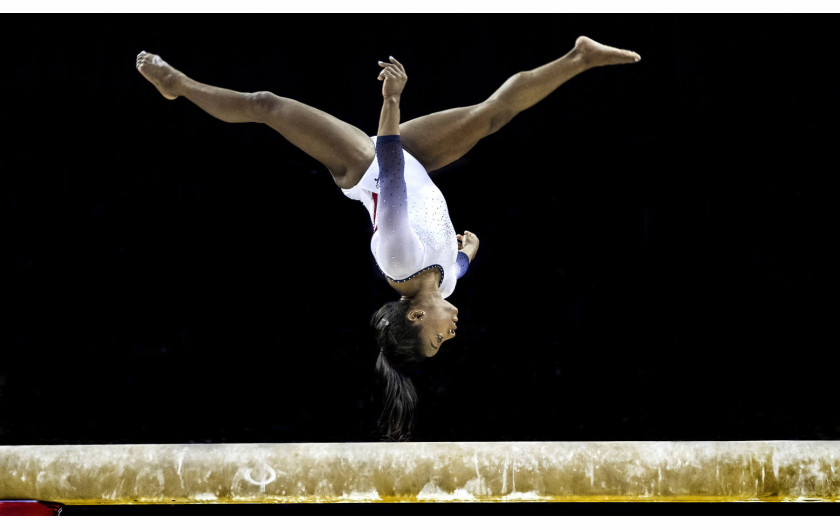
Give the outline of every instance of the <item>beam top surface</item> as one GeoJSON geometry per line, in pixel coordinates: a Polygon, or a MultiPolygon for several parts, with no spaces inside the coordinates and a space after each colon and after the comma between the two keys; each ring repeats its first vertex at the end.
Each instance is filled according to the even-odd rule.
{"type": "Polygon", "coordinates": [[[840,441],[739,441],[735,442],[458,442],[257,444],[91,445],[0,446],[0,499],[33,499],[71,504],[116,504],[370,502],[649,501],[840,501],[840,441]]]}

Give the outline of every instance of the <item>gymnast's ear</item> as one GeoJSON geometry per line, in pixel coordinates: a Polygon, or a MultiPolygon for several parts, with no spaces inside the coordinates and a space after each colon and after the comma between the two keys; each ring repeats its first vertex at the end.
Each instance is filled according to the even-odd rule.
{"type": "Polygon", "coordinates": [[[418,309],[411,309],[407,314],[408,320],[414,322],[421,322],[425,315],[425,311],[418,309]]]}

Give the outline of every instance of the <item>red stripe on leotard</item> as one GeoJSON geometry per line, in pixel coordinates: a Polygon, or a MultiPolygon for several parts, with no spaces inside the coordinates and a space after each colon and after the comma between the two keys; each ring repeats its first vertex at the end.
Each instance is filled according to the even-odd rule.
{"type": "Polygon", "coordinates": [[[377,229],[376,220],[377,207],[378,199],[378,194],[376,193],[372,193],[372,196],[374,204],[373,216],[374,226],[374,233],[377,229]]]}

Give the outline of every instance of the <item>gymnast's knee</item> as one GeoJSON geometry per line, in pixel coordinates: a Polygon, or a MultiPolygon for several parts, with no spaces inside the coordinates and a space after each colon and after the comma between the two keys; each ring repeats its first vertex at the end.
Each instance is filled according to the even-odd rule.
{"type": "Polygon", "coordinates": [[[248,94],[249,103],[248,107],[254,122],[265,122],[271,116],[275,116],[278,112],[282,112],[284,106],[284,99],[268,91],[261,91],[248,94]]]}
{"type": "Polygon", "coordinates": [[[486,125],[488,129],[488,135],[496,132],[512,120],[517,113],[513,105],[501,98],[491,98],[483,103],[481,111],[487,118],[486,125]]]}

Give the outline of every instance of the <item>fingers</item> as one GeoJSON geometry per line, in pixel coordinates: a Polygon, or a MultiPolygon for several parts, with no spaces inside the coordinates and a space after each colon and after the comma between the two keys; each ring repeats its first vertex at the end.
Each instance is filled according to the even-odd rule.
{"type": "Polygon", "coordinates": [[[377,61],[379,65],[385,67],[391,67],[395,69],[399,74],[406,75],[404,66],[396,60],[393,56],[388,56],[391,62],[389,63],[381,61],[377,61]]]}
{"type": "Polygon", "coordinates": [[[392,56],[389,56],[390,61],[397,66],[402,73],[405,73],[405,70],[402,64],[398,61],[392,56]]]}
{"type": "Polygon", "coordinates": [[[379,77],[382,78],[382,77],[387,75],[389,77],[395,78],[400,76],[400,74],[394,67],[390,66],[388,66],[381,71],[379,77]]]}
{"type": "Polygon", "coordinates": [[[389,57],[390,62],[378,61],[378,65],[383,68],[377,79],[380,81],[392,80],[400,86],[401,86],[406,82],[407,78],[403,65],[392,56],[389,57]]]}
{"type": "Polygon", "coordinates": [[[384,68],[383,69],[380,75],[386,73],[390,73],[392,77],[403,77],[403,78],[407,77],[404,72],[401,72],[398,68],[393,65],[379,61],[379,65],[384,68]]]}

